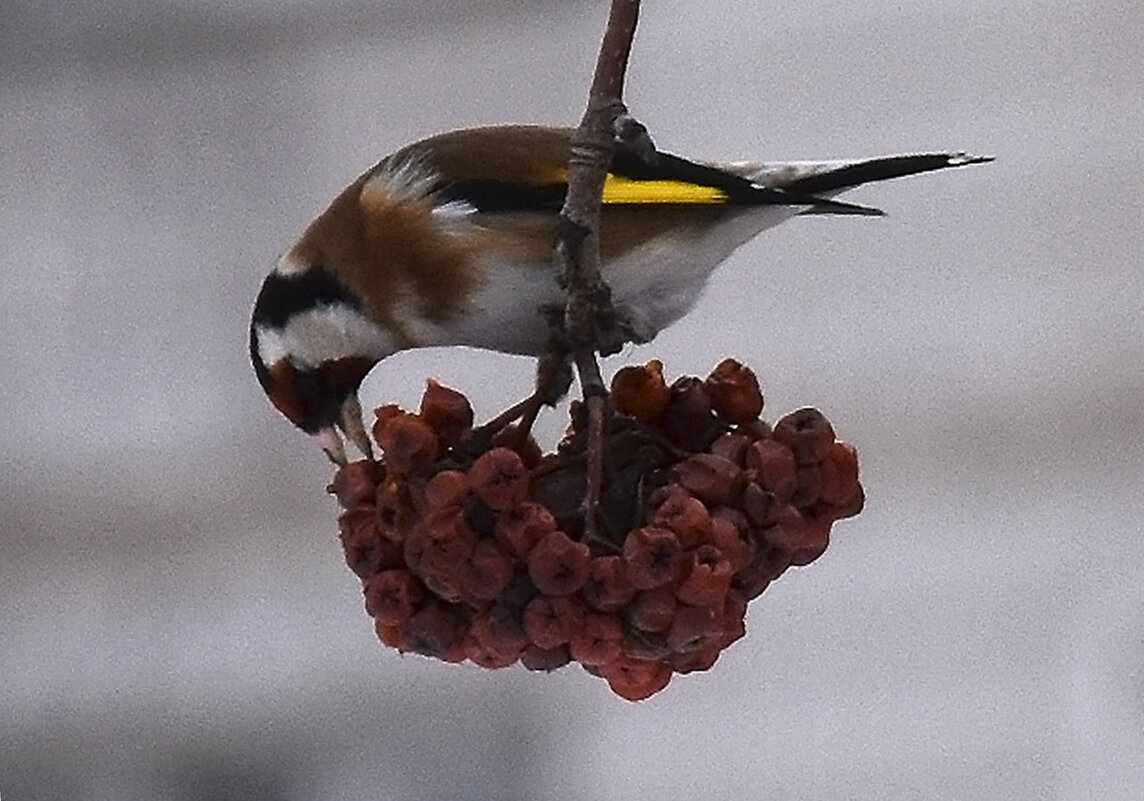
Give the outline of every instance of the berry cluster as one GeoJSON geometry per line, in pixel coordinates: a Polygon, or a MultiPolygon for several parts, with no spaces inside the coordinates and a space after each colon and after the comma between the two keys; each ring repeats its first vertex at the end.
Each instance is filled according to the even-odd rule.
{"type": "Polygon", "coordinates": [[[659,363],[622,368],[613,380],[605,450],[605,475],[593,538],[585,537],[586,415],[580,403],[572,406],[572,427],[555,452],[546,454],[512,426],[494,432],[473,428],[473,409],[462,394],[430,381],[416,415],[393,406],[379,407],[373,434],[385,456],[380,462],[358,461],[339,470],[329,489],[345,509],[338,520],[347,564],[364,582],[365,606],[383,643],[397,649],[495,669],[518,663],[535,670],[553,670],[575,660],[627,700],[642,700],[664,688],[673,674],[710,669],[723,649],[745,634],[746,605],[791,565],[806,565],[825,551],[833,521],[859,513],[863,503],[855,448],[836,440],[832,426],[817,409],[799,409],[770,426],[759,418],[764,398],[752,371],[727,359],[705,380],[686,376],[667,386],[659,363]]]}

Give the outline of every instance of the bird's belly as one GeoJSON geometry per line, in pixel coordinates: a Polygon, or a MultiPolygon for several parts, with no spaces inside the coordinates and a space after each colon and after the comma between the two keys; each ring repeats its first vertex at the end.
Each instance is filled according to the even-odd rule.
{"type": "MultiPolygon", "coordinates": [[[[752,208],[688,237],[667,235],[653,239],[603,264],[603,277],[610,287],[617,311],[632,324],[639,339],[646,341],[690,311],[698,301],[712,271],[738,247],[765,229],[775,226],[797,213],[794,208],[773,206],[752,208]]],[[[445,321],[416,320],[411,332],[418,345],[463,345],[525,355],[541,355],[548,341],[548,326],[539,309],[564,304],[565,296],[558,284],[555,262],[511,262],[490,259],[482,265],[482,282],[461,311],[445,321]]]]}

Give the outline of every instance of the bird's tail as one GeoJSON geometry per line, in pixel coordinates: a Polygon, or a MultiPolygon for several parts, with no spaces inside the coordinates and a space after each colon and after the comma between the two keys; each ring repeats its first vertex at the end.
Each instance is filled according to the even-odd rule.
{"type": "Polygon", "coordinates": [[[827,200],[839,193],[862,184],[880,181],[948,168],[989,162],[995,159],[991,156],[976,156],[961,152],[949,153],[927,153],[852,160],[751,163],[741,163],[722,165],[724,169],[760,185],[788,193],[813,196],[823,198],[823,202],[810,207],[802,213],[815,214],[878,214],[877,209],[827,200]]]}

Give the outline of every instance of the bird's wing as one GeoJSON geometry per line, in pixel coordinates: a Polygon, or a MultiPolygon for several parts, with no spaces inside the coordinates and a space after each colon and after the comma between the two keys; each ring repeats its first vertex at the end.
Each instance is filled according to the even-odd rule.
{"type": "MultiPolygon", "coordinates": [[[[441,134],[403,148],[377,166],[375,170],[399,171],[404,164],[424,164],[438,176],[433,192],[439,203],[462,203],[481,213],[555,211],[562,205],[567,187],[571,129],[539,126],[513,125],[464,129],[441,134]]],[[[854,214],[879,214],[876,210],[828,199],[790,186],[771,186],[723,166],[697,162],[666,153],[657,153],[653,159],[645,161],[624,145],[618,144],[604,187],[603,201],[606,206],[667,205],[693,207],[697,205],[723,206],[764,205],[801,206],[823,213],[854,214]]]]}

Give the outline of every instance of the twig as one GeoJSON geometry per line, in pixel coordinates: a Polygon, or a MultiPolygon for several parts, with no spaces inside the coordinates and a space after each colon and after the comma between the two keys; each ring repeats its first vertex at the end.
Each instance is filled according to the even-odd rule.
{"type": "Polygon", "coordinates": [[[598,234],[603,189],[614,148],[620,118],[628,119],[622,100],[624,80],[639,10],[639,0],[612,0],[608,22],[601,44],[585,114],[571,139],[568,189],[559,220],[556,249],[566,287],[565,329],[589,414],[587,484],[585,494],[585,541],[596,541],[596,518],[603,475],[603,446],[606,394],[596,355],[598,349],[609,353],[619,348],[614,339],[618,332],[608,287],[601,278],[598,234]]]}

